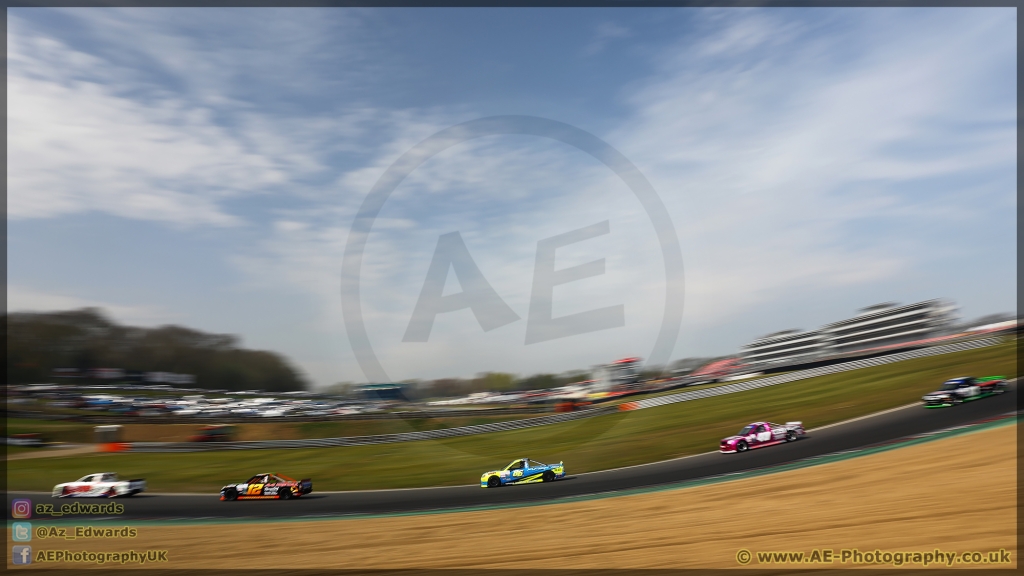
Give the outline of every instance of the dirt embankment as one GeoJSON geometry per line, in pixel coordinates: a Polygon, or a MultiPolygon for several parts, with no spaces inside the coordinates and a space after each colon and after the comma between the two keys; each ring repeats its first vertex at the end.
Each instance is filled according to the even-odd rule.
{"type": "MultiPolygon", "coordinates": [[[[986,567],[1015,568],[1017,564],[1016,535],[1016,426],[1003,427],[811,468],[708,486],[575,503],[489,511],[366,519],[266,524],[139,527],[130,548],[169,549],[169,563],[157,567],[174,568],[658,568],[739,567],[737,552],[839,550],[856,548],[862,551],[998,551],[1001,547],[1011,554],[1012,564],[986,567]],[[273,546],[225,546],[224,533],[272,534],[273,546]]],[[[117,550],[129,548],[126,543],[113,541],[61,542],[60,549],[117,550]]],[[[791,565],[759,563],[755,556],[748,567],[795,568],[791,565]]],[[[852,564],[804,565],[808,568],[843,568],[852,564]]],[[[261,502],[231,504],[259,506],[261,502]]]]}

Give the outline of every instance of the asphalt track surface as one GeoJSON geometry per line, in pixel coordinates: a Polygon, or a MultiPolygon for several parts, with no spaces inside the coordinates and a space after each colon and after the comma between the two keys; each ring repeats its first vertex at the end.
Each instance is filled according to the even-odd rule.
{"type": "MultiPolygon", "coordinates": [[[[116,499],[125,509],[119,520],[232,519],[272,519],[328,517],[434,511],[523,504],[646,488],[745,472],[839,452],[888,443],[904,438],[973,423],[1017,411],[1017,382],[1011,382],[1006,393],[947,408],[929,409],[914,405],[811,431],[800,440],[737,454],[708,453],[644,465],[568,476],[556,482],[485,489],[477,485],[432,488],[321,493],[314,492],[301,498],[287,501],[268,500],[221,502],[218,495],[160,495],[143,493],[130,498],[116,499]]],[[[56,508],[65,503],[107,503],[102,499],[57,499],[37,493],[8,493],[8,511],[14,498],[30,498],[35,503],[52,503],[56,508]]],[[[507,454],[494,457],[496,461],[507,461],[521,455],[507,454]]],[[[61,519],[101,519],[96,516],[66,516],[61,519]]],[[[567,473],[572,471],[572,462],[566,462],[567,473]]],[[[239,471],[240,480],[251,471],[239,471]]],[[[34,518],[47,518],[34,514],[34,518]]]]}

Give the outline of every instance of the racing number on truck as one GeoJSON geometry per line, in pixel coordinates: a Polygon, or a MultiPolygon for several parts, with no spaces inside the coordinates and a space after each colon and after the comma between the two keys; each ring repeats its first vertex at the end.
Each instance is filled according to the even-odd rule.
{"type": "Polygon", "coordinates": [[[252,484],[248,486],[247,495],[261,495],[264,484],[252,484]]]}
{"type": "Polygon", "coordinates": [[[513,471],[513,476],[516,477],[520,477],[523,475],[523,471],[521,470],[517,470],[513,471]]]}

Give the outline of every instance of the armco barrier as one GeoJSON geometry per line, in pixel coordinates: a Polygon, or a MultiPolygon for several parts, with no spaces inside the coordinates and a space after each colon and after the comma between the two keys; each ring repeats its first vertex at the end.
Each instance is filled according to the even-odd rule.
{"type": "Polygon", "coordinates": [[[137,452],[186,452],[220,450],[298,448],[352,446],[401,442],[431,439],[437,439],[527,428],[613,413],[618,409],[614,406],[607,406],[599,408],[590,409],[541,417],[495,423],[424,431],[366,436],[314,439],[291,440],[249,441],[196,443],[180,442],[169,443],[151,442],[136,442],[130,444],[130,450],[137,452]]]}
{"type": "MultiPolygon", "coordinates": [[[[615,413],[620,410],[619,405],[596,408],[541,417],[487,424],[426,431],[366,436],[314,439],[193,443],[181,443],[137,442],[128,444],[130,452],[190,452],[220,450],[301,448],[369,445],[456,437],[527,428],[615,413]]],[[[749,381],[684,392],[627,403],[629,410],[637,410],[766,387],[804,379],[918,358],[991,346],[1002,341],[997,337],[949,344],[796,372],[749,381]]]]}
{"type": "Polygon", "coordinates": [[[225,424],[262,423],[341,422],[355,420],[400,420],[487,416],[506,414],[511,417],[524,414],[550,413],[551,409],[547,407],[528,407],[526,408],[496,408],[455,410],[409,411],[385,413],[363,413],[339,415],[313,416],[296,415],[268,417],[227,415],[210,417],[176,416],[172,413],[155,416],[67,415],[22,411],[6,411],[7,418],[20,418],[54,420],[65,420],[93,424],[203,424],[208,423],[225,424]]]}

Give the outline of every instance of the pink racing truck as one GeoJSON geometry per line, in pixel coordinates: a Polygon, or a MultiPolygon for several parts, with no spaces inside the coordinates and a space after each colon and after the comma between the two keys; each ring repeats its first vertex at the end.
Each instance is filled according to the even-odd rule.
{"type": "Polygon", "coordinates": [[[720,452],[725,453],[744,452],[751,449],[760,448],[786,442],[792,442],[806,434],[801,422],[788,422],[783,425],[767,422],[754,422],[743,428],[737,435],[724,438],[720,444],[720,452]]]}

